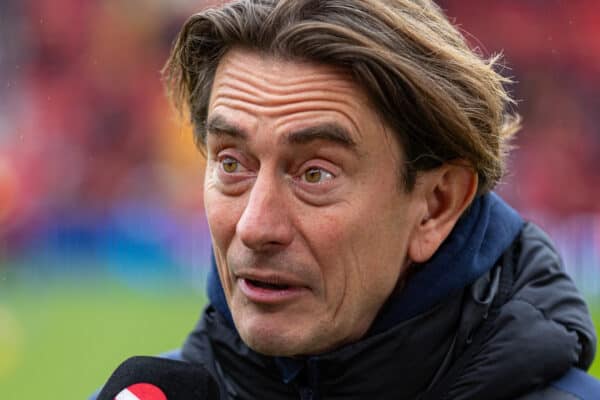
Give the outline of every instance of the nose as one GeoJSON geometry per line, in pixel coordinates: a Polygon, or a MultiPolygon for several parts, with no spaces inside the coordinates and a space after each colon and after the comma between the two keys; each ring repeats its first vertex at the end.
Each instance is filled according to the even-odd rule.
{"type": "Polygon", "coordinates": [[[243,244],[254,251],[274,251],[285,247],[292,242],[294,230],[289,213],[285,195],[277,181],[276,177],[269,176],[266,172],[261,175],[260,171],[251,189],[246,206],[236,226],[237,233],[243,244]]]}

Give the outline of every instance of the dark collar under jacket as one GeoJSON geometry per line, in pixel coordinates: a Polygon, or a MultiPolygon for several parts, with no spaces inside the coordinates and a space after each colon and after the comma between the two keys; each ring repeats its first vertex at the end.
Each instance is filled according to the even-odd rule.
{"type": "Polygon", "coordinates": [[[450,399],[510,399],[545,384],[573,366],[588,367],[595,350],[595,337],[586,307],[569,278],[562,272],[560,261],[546,236],[535,225],[523,224],[521,218],[496,195],[490,194],[477,199],[433,258],[416,269],[402,292],[392,297],[383,308],[367,336],[358,342],[322,355],[299,359],[267,357],[252,351],[241,340],[235,329],[216,273],[209,280],[209,298],[211,303],[183,348],[184,358],[205,365],[219,380],[224,398],[239,399],[267,398],[272,399],[365,399],[416,399],[454,367],[455,362],[466,350],[484,319],[497,290],[498,261],[517,236],[520,250],[516,264],[516,274],[510,297],[495,320],[481,347],[464,367],[448,389],[450,399]]]}

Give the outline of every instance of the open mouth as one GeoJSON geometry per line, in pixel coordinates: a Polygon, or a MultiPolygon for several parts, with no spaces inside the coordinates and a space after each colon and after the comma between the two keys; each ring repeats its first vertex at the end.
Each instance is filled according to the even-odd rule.
{"type": "Polygon", "coordinates": [[[290,285],[282,284],[278,284],[261,281],[249,279],[246,279],[247,283],[252,286],[263,289],[270,290],[286,290],[290,288],[290,285]]]}
{"type": "Polygon", "coordinates": [[[308,289],[302,285],[301,281],[296,281],[275,276],[257,277],[259,276],[243,276],[238,277],[239,288],[242,294],[246,299],[255,304],[278,305],[298,300],[304,295],[308,293],[308,289]]]}

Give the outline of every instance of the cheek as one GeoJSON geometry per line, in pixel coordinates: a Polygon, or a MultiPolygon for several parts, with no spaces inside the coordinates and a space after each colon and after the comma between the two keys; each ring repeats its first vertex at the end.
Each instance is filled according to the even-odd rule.
{"type": "Polygon", "coordinates": [[[407,231],[404,218],[396,213],[382,212],[373,212],[373,207],[367,206],[363,208],[354,207],[335,214],[321,215],[306,225],[310,227],[310,231],[305,231],[305,235],[320,266],[328,302],[333,306],[354,308],[358,312],[362,309],[378,308],[395,287],[406,263],[407,231]]]}
{"type": "Polygon", "coordinates": [[[368,249],[361,248],[367,240],[364,227],[353,215],[345,212],[321,214],[312,218],[304,218],[303,225],[307,228],[302,230],[304,237],[316,262],[319,266],[321,277],[325,292],[326,301],[332,307],[339,307],[341,302],[348,301],[347,294],[356,292],[356,287],[362,278],[361,267],[369,257],[368,249]]]}
{"type": "Polygon", "coordinates": [[[212,240],[212,245],[214,254],[217,264],[219,276],[228,302],[230,301],[233,291],[233,283],[227,260],[231,245],[235,234],[237,219],[234,211],[236,203],[233,198],[228,198],[213,190],[205,190],[204,197],[206,215],[212,240]]]}
{"type": "Polygon", "coordinates": [[[240,202],[238,198],[229,198],[209,188],[204,191],[204,204],[206,216],[215,249],[225,253],[235,233],[237,221],[239,217],[237,210],[240,202]]]}

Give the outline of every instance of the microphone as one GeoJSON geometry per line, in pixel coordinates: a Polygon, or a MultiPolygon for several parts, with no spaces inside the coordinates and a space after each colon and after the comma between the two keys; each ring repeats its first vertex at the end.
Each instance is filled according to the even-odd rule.
{"type": "Polygon", "coordinates": [[[199,365],[186,362],[155,357],[137,356],[126,360],[114,371],[99,394],[96,400],[219,400],[219,389],[217,383],[207,370],[199,365]]]}

